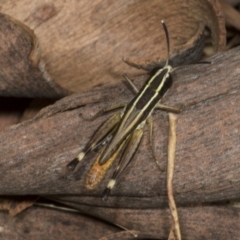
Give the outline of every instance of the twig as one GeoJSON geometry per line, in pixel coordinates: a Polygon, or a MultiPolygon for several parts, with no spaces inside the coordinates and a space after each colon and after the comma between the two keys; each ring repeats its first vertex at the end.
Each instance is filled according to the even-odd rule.
{"type": "Polygon", "coordinates": [[[173,221],[173,225],[169,235],[169,236],[168,240],[173,239],[181,240],[181,235],[178,217],[177,209],[174,198],[173,193],[173,189],[172,185],[174,170],[174,165],[176,146],[176,123],[177,119],[176,115],[169,113],[169,132],[168,153],[168,157],[167,178],[167,186],[168,200],[169,206],[173,221]]]}

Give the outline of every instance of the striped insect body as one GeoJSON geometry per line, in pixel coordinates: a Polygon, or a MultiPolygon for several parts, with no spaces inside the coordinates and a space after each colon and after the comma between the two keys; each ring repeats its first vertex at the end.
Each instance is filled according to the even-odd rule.
{"type": "MultiPolygon", "coordinates": [[[[116,168],[103,194],[103,199],[106,201],[118,178],[131,161],[139,145],[143,135],[143,129],[146,123],[149,123],[150,129],[152,129],[151,122],[152,122],[151,115],[154,109],[161,109],[165,111],[178,112],[180,110],[173,107],[169,107],[159,104],[161,99],[171,86],[173,82],[172,80],[171,73],[174,69],[169,65],[168,66],[168,60],[163,68],[157,68],[152,71],[146,82],[139,91],[137,89],[131,80],[125,74],[124,76],[131,85],[136,93],[136,96],[125,106],[121,112],[113,115],[104,123],[100,127],[95,133],[80,154],[67,165],[68,168],[73,171],[79,162],[90,152],[100,146],[104,147],[103,148],[87,175],[86,182],[86,187],[92,189],[97,186],[104,176],[106,172],[115,160],[118,160],[116,168]]],[[[168,31],[163,20],[162,23],[166,37],[169,57],[169,42],[168,31]]],[[[103,113],[113,110],[113,106],[100,111],[103,113]]],[[[153,136],[151,132],[149,136],[153,136]]]]}

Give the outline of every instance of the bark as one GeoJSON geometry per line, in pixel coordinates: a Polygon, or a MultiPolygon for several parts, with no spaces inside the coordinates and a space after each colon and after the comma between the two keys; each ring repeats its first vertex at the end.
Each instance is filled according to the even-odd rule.
{"type": "Polygon", "coordinates": [[[5,212],[0,212],[0,221],[1,227],[0,238],[6,240],[11,239],[18,240],[22,239],[29,240],[34,239],[38,240],[47,239],[51,240],[52,239],[79,239],[83,240],[94,239],[98,239],[103,236],[117,232],[117,227],[112,226],[101,221],[84,215],[80,215],[79,213],[75,213],[45,208],[38,207],[34,207],[28,209],[14,217],[9,215],[5,212]]]}
{"type": "MultiPolygon", "coordinates": [[[[130,65],[147,70],[165,63],[167,56],[165,37],[159,22],[164,19],[167,25],[170,37],[170,63],[174,66],[198,60],[201,56],[204,43],[203,33],[206,26],[211,30],[213,48],[217,51],[222,50],[225,44],[225,30],[224,19],[217,1],[154,1],[125,1],[111,2],[95,1],[91,3],[83,1],[66,4],[60,1],[48,3],[17,1],[14,8],[7,2],[1,6],[1,11],[15,17],[20,21],[1,15],[1,30],[3,44],[1,50],[6,56],[0,53],[0,62],[3,70],[0,81],[0,89],[3,96],[48,97],[61,97],[70,93],[55,83],[52,79],[66,88],[74,91],[86,89],[95,86],[92,90],[69,96],[44,109],[33,119],[8,128],[0,133],[0,195],[41,195],[75,208],[86,214],[102,219],[112,224],[117,224],[132,230],[141,238],[167,238],[171,227],[170,215],[167,209],[166,171],[161,172],[153,159],[148,142],[147,128],[139,149],[131,163],[122,175],[106,203],[101,200],[101,194],[107,184],[117,162],[115,162],[98,187],[92,191],[85,188],[85,178],[98,153],[90,153],[74,173],[66,172],[66,166],[83,148],[96,129],[110,115],[105,115],[92,122],[85,120],[104,107],[121,102],[129,102],[134,94],[122,82],[116,83],[122,72],[127,72],[131,76],[138,74],[137,70],[125,66],[119,59],[123,58],[130,65]],[[114,78],[115,85],[102,86],[100,86],[114,78]],[[38,55],[38,41],[42,50],[42,55],[38,55]]],[[[240,168],[239,158],[240,154],[239,120],[240,112],[238,105],[240,96],[238,63],[240,59],[240,47],[224,53],[219,53],[210,59],[212,64],[187,65],[177,69],[173,72],[174,85],[163,100],[163,104],[185,106],[178,118],[177,133],[177,147],[174,180],[174,194],[178,209],[183,239],[239,239],[239,210],[228,206],[213,206],[209,203],[222,203],[239,198],[240,168]]],[[[62,239],[66,238],[71,239],[97,239],[135,239],[126,231],[119,232],[116,227],[86,216],[33,207],[27,209],[13,218],[5,213],[0,212],[0,235],[4,239],[62,239]]],[[[157,157],[163,169],[166,169],[168,123],[166,114],[157,110],[154,114],[154,137],[157,157]]],[[[30,205],[23,203],[13,209],[11,204],[0,206],[15,213],[30,205]]],[[[136,78],[135,84],[140,88],[147,78],[146,74],[136,78]]]]}
{"type": "MultiPolygon", "coordinates": [[[[86,202],[93,205],[103,205],[119,207],[147,208],[148,206],[157,207],[164,205],[166,201],[165,172],[160,172],[153,159],[149,147],[147,133],[143,138],[139,150],[129,166],[122,175],[108,202],[104,204],[99,197],[107,183],[114,166],[110,170],[98,188],[92,191],[85,189],[85,177],[96,157],[96,153],[90,153],[73,174],[66,171],[66,164],[78,154],[101,123],[109,116],[105,115],[93,121],[83,120],[104,107],[121,102],[128,102],[132,97],[132,93],[121,83],[107,87],[101,87],[88,92],[76,94],[61,100],[40,112],[35,119],[11,127],[0,133],[1,154],[0,159],[0,195],[21,195],[25,194],[48,195],[79,195],[73,198],[80,203],[86,202]]],[[[177,145],[174,184],[175,197],[178,204],[220,201],[239,198],[239,156],[239,95],[238,63],[239,59],[239,47],[234,50],[219,54],[210,59],[212,64],[203,64],[186,66],[176,70],[173,76],[175,82],[168,94],[164,99],[164,103],[170,105],[184,105],[185,109],[179,114],[177,129],[177,145]]],[[[166,114],[158,111],[154,115],[154,136],[156,152],[163,169],[166,167],[166,156],[168,125],[166,114]]],[[[139,87],[146,76],[141,76],[136,83],[139,87]]]]}
{"type": "MultiPolygon", "coordinates": [[[[146,210],[94,208],[92,207],[82,206],[81,208],[83,213],[91,213],[106,220],[102,221],[82,214],[37,207],[29,208],[23,212],[13,217],[4,212],[0,212],[0,217],[1,231],[0,235],[2,239],[22,239],[29,240],[33,238],[37,240],[48,239],[90,239],[109,240],[113,239],[117,240],[128,239],[167,239],[171,225],[170,215],[168,209],[150,209],[146,210]],[[116,226],[116,224],[120,225],[131,231],[131,233],[116,226]],[[131,234],[138,235],[135,237],[131,234]]],[[[227,239],[238,240],[240,232],[239,224],[240,210],[236,208],[229,207],[205,206],[197,206],[193,207],[182,207],[178,209],[179,213],[179,219],[182,232],[182,238],[188,240],[196,239],[197,240],[212,239],[210,240],[227,239]]]]}
{"type": "Polygon", "coordinates": [[[33,31],[25,25],[9,16],[0,13],[0,40],[1,38],[0,47],[0,65],[3,70],[0,74],[0,95],[3,96],[28,97],[37,97],[60,98],[69,94],[70,92],[64,89],[54,82],[53,81],[45,69],[44,64],[41,58],[41,53],[39,47],[38,40],[33,31]]]}

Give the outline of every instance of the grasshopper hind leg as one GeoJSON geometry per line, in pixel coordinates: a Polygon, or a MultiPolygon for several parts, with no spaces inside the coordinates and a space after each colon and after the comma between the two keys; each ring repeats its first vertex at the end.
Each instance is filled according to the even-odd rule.
{"type": "Polygon", "coordinates": [[[81,157],[81,159],[85,156],[85,154],[84,152],[81,152],[77,157],[72,160],[72,161],[67,164],[67,166],[66,166],[69,171],[74,171],[74,170],[78,164],[81,160],[79,160],[80,157],[81,157]],[[80,156],[79,158],[79,156],[80,154],[83,155],[84,155],[83,157],[80,156]]]}
{"type": "Polygon", "coordinates": [[[93,117],[88,118],[84,118],[84,120],[91,121],[92,121],[101,116],[105,114],[106,113],[117,110],[118,109],[124,108],[126,105],[126,103],[120,103],[115,105],[109,106],[107,107],[102,109],[92,116],[93,117]]]}
{"type": "Polygon", "coordinates": [[[68,170],[73,171],[88,153],[99,147],[101,147],[105,145],[110,141],[112,136],[116,130],[119,120],[120,122],[121,116],[121,112],[120,112],[113,115],[104,122],[95,133],[87,144],[84,148],[78,155],[76,158],[75,158],[70,162],[66,166],[68,170]]]}
{"type": "Polygon", "coordinates": [[[106,202],[111,191],[115,185],[117,180],[126,167],[128,166],[132,159],[139,145],[142,138],[143,132],[143,128],[137,128],[134,132],[130,134],[130,136],[124,141],[126,141],[124,145],[123,146],[123,150],[120,159],[116,168],[112,176],[112,177],[104,191],[102,195],[102,199],[106,202]]]}
{"type": "Polygon", "coordinates": [[[151,149],[152,155],[156,163],[160,170],[161,171],[163,172],[164,170],[164,168],[163,170],[158,160],[155,150],[154,140],[152,139],[154,139],[153,134],[153,120],[151,116],[147,119],[147,122],[149,130],[149,142],[151,149]]]}

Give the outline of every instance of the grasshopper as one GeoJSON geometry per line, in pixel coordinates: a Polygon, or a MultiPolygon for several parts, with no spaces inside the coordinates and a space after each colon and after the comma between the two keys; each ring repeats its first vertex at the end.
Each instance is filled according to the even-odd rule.
{"type": "MultiPolygon", "coordinates": [[[[129,103],[124,106],[120,105],[115,107],[109,107],[102,110],[93,117],[92,119],[115,108],[124,107],[122,111],[112,116],[102,124],[78,156],[71,161],[66,167],[72,172],[88,153],[99,147],[103,148],[97,158],[87,175],[86,182],[86,187],[92,189],[100,182],[107,170],[115,159],[119,159],[115,170],[113,173],[112,177],[103,193],[103,199],[107,200],[108,196],[115,185],[118,178],[131,161],[139,145],[143,135],[143,129],[147,121],[150,127],[150,142],[151,144],[152,130],[152,111],[157,108],[165,111],[176,112],[178,113],[180,110],[176,108],[162,105],[159,103],[161,99],[173,83],[171,75],[174,69],[168,64],[169,60],[169,37],[167,28],[163,20],[161,21],[166,36],[168,56],[165,66],[162,68],[153,69],[149,77],[146,82],[139,91],[126,74],[124,75],[125,79],[129,82],[136,93],[136,95],[129,103]]],[[[151,145],[154,158],[156,159],[153,146],[151,145]]]]}

